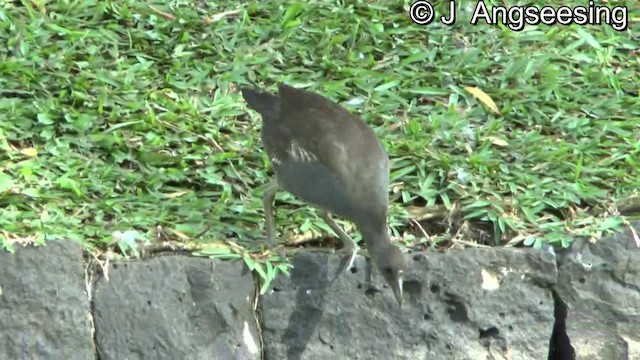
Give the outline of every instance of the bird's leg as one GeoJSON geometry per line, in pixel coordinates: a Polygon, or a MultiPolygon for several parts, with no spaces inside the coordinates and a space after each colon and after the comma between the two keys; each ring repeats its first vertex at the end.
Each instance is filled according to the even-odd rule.
{"type": "Polygon", "coordinates": [[[373,285],[372,278],[373,269],[372,262],[370,257],[366,257],[365,274],[365,279],[367,290],[375,288],[373,285]]]}
{"type": "MultiPolygon", "coordinates": [[[[279,189],[279,185],[277,180],[272,180],[267,186],[264,193],[263,200],[263,205],[265,216],[265,220],[266,242],[269,249],[274,249],[276,246],[275,238],[274,217],[274,213],[273,206],[275,195],[279,189]]],[[[282,250],[279,250],[278,253],[283,260],[286,260],[286,256],[282,250]]]]}
{"type": "Polygon", "coordinates": [[[343,244],[343,248],[339,252],[345,252],[348,254],[346,266],[342,263],[335,277],[336,279],[344,270],[349,269],[353,266],[354,261],[358,251],[358,247],[356,242],[348,235],[344,231],[335,221],[327,211],[322,211],[321,216],[323,219],[329,226],[338,236],[343,244]]]}
{"type": "Polygon", "coordinates": [[[266,242],[269,248],[275,247],[275,241],[274,218],[273,206],[275,195],[279,189],[279,184],[278,186],[277,180],[272,180],[267,186],[264,193],[263,198],[263,205],[265,217],[265,229],[267,237],[266,242]]]}
{"type": "Polygon", "coordinates": [[[369,296],[372,296],[382,291],[373,283],[373,266],[372,261],[370,257],[366,257],[365,272],[365,288],[366,286],[365,294],[369,296]]]}

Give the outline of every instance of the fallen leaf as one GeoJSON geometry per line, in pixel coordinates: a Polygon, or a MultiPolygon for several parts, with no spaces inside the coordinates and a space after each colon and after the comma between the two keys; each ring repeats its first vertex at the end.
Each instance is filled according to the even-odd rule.
{"type": "Polygon", "coordinates": [[[232,15],[234,15],[241,12],[241,11],[242,10],[239,9],[235,10],[227,11],[215,14],[211,16],[206,16],[205,19],[205,24],[210,24],[219,21],[225,17],[232,15]]]}
{"type": "Polygon", "coordinates": [[[178,230],[174,229],[169,229],[172,233],[182,240],[185,241],[190,239],[190,237],[184,233],[178,230]]]}
{"type": "Polygon", "coordinates": [[[476,98],[481,102],[490,108],[494,113],[499,114],[500,114],[499,110],[497,106],[490,96],[480,89],[476,87],[464,87],[464,89],[474,96],[476,98]]]}
{"type": "Polygon", "coordinates": [[[180,191],[171,193],[163,194],[162,197],[168,199],[169,199],[181,197],[181,196],[190,192],[191,191],[180,191]]]}
{"type": "Polygon", "coordinates": [[[177,18],[177,17],[170,13],[162,11],[152,6],[147,4],[147,6],[157,14],[169,20],[176,20],[177,18]]]}
{"type": "Polygon", "coordinates": [[[504,147],[508,146],[509,144],[507,141],[493,136],[488,136],[490,137],[485,137],[484,140],[488,140],[493,144],[497,146],[504,147]]]}
{"type": "Polygon", "coordinates": [[[21,153],[26,156],[30,157],[34,157],[38,155],[38,152],[36,148],[31,147],[29,148],[25,148],[20,150],[20,154],[21,153]]]}

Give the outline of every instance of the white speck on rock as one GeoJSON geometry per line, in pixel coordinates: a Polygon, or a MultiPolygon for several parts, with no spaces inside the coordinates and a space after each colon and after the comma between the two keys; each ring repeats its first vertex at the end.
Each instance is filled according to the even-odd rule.
{"type": "Polygon", "coordinates": [[[482,289],[489,291],[494,291],[499,289],[500,285],[500,280],[497,275],[493,274],[488,271],[484,269],[481,270],[482,282],[482,289]]]}
{"type": "Polygon", "coordinates": [[[252,354],[258,354],[259,349],[253,336],[250,330],[248,323],[245,320],[243,328],[243,341],[246,346],[247,350],[252,354]]]}

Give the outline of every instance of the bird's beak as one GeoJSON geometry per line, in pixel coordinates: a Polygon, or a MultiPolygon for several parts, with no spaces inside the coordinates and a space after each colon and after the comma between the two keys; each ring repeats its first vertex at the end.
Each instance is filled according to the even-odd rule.
{"type": "Polygon", "coordinates": [[[397,279],[397,281],[393,284],[392,289],[395,297],[397,301],[400,308],[402,307],[403,297],[403,272],[399,271],[397,279]]]}

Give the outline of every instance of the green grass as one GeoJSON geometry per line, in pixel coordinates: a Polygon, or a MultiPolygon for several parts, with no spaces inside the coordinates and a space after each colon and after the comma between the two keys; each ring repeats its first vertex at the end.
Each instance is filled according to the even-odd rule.
{"type": "MultiPolygon", "coordinates": [[[[102,251],[116,245],[122,250],[134,248],[136,238],[153,243],[168,240],[217,245],[202,249],[206,255],[246,257],[259,249],[263,218],[260,194],[272,173],[259,139],[260,117],[247,109],[236,88],[251,81],[274,91],[277,81],[308,88],[346,105],[375,127],[392,158],[391,230],[412,245],[426,240],[413,234],[411,216],[422,219],[438,209],[448,218],[431,218],[422,225],[434,242],[448,240],[467,225],[490,234],[488,244],[520,244],[539,246],[546,242],[567,245],[575,235],[596,237],[619,226],[624,219],[611,210],[622,201],[637,199],[640,182],[640,37],[637,33],[640,10],[632,3],[630,31],[617,32],[608,26],[538,26],[516,33],[503,26],[469,26],[469,6],[465,4],[455,27],[433,24],[424,28],[411,23],[401,1],[319,1],[303,2],[257,1],[208,7],[200,1],[147,2],[125,1],[52,1],[0,2],[0,84],[0,248],[12,249],[13,241],[71,238],[83,242],[87,248],[102,251]],[[464,89],[476,86],[490,96],[500,109],[498,115],[464,89]],[[224,17],[215,15],[238,9],[224,17]]],[[[286,193],[280,193],[277,213],[278,230],[285,234],[327,234],[328,229],[311,208],[286,193]]]]}

